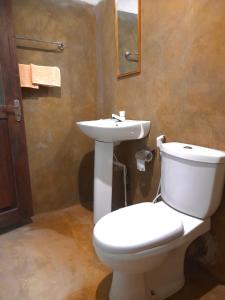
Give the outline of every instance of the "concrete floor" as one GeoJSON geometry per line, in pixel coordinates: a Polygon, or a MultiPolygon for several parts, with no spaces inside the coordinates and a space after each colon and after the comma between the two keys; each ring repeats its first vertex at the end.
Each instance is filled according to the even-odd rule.
{"type": "MultiPolygon", "coordinates": [[[[107,300],[107,296],[110,285],[111,275],[111,271],[106,268],[100,263],[95,255],[92,245],[92,213],[88,210],[81,206],[77,205],[70,208],[55,212],[40,215],[33,218],[33,223],[4,234],[0,235],[0,300],[7,300],[107,300]]],[[[225,286],[221,285],[198,267],[193,265],[188,267],[186,271],[187,275],[187,282],[184,288],[177,294],[169,298],[171,300],[219,300],[225,299],[225,286]]]]}

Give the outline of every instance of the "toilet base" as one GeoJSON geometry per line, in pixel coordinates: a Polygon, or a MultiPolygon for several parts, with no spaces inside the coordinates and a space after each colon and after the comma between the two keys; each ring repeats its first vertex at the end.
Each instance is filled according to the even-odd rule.
{"type": "Polygon", "coordinates": [[[188,242],[168,252],[168,257],[166,261],[164,261],[162,265],[154,270],[146,274],[145,277],[146,285],[150,287],[155,293],[158,297],[159,300],[162,300],[172,295],[182,288],[185,283],[184,268],[184,262],[186,250],[190,243],[190,240],[188,242]]]}
{"type": "Polygon", "coordinates": [[[169,284],[165,286],[162,286],[156,290],[152,289],[146,282],[146,274],[127,274],[118,272],[114,272],[113,275],[112,283],[109,296],[109,300],[162,300],[174,294],[178,291],[184,286],[185,282],[184,276],[181,276],[181,278],[177,278],[177,280],[173,282],[169,282],[169,284]]]}
{"type": "Polygon", "coordinates": [[[185,282],[184,271],[183,267],[184,265],[184,259],[186,250],[190,242],[188,242],[179,247],[168,252],[167,260],[162,260],[162,263],[152,270],[145,273],[130,273],[114,271],[113,276],[109,300],[162,300],[167,298],[175,293],[183,287],[185,282]]]}
{"type": "Polygon", "coordinates": [[[144,274],[131,274],[114,271],[113,274],[112,284],[111,286],[109,298],[111,300],[150,300],[149,295],[147,295],[147,291],[146,287],[145,278],[144,274]]]}
{"type": "Polygon", "coordinates": [[[157,298],[155,299],[159,300],[163,300],[171,296],[177,292],[181,289],[182,289],[185,284],[185,280],[186,279],[182,278],[180,280],[173,283],[170,283],[168,286],[164,286],[156,291],[157,298]]]}

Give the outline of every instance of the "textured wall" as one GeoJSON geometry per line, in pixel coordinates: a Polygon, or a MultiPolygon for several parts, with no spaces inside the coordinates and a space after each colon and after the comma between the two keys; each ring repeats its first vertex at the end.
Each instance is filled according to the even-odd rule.
{"type": "MultiPolygon", "coordinates": [[[[137,149],[142,148],[145,144],[155,148],[155,137],[163,133],[168,136],[168,141],[177,141],[191,143],[225,150],[225,32],[224,22],[225,16],[225,0],[216,1],[210,0],[189,1],[171,0],[167,1],[161,0],[156,1],[142,0],[142,71],[141,75],[120,80],[116,80],[116,56],[114,38],[114,1],[106,0],[100,3],[97,8],[97,41],[98,65],[102,68],[98,69],[98,103],[102,104],[102,115],[107,116],[119,110],[126,110],[128,118],[152,120],[152,126],[149,138],[145,141],[129,142],[120,146],[119,155],[122,160],[128,164],[130,177],[129,202],[138,202],[152,199],[156,191],[159,178],[159,166],[158,159],[148,168],[146,173],[138,173],[135,168],[134,154],[137,149]]],[[[224,233],[225,221],[225,196],[220,208],[212,220],[213,233],[217,240],[219,249],[217,259],[217,264],[214,268],[216,274],[224,281],[225,275],[225,237],[224,233]]]]}
{"type": "MultiPolygon", "coordinates": [[[[118,146],[118,157],[129,166],[129,202],[134,203],[152,199],[156,191],[159,178],[159,161],[157,157],[144,174],[136,172],[134,157],[136,150],[146,146],[155,147],[155,137],[163,133],[168,136],[168,140],[186,142],[225,150],[225,29],[224,25],[225,13],[225,0],[201,0],[197,1],[163,0],[154,1],[142,0],[142,71],[141,75],[120,80],[116,79],[116,57],[114,17],[114,0],[103,0],[96,8],[97,25],[95,37],[95,16],[92,8],[77,1],[41,0],[13,1],[16,34],[33,36],[40,38],[54,40],[65,40],[66,48],[62,54],[31,50],[18,49],[19,62],[59,66],[62,72],[62,89],[43,89],[24,93],[24,106],[33,196],[35,212],[44,211],[72,204],[76,201],[90,197],[92,184],[91,173],[93,158],[89,152],[94,148],[92,142],[81,134],[74,124],[76,120],[107,116],[118,110],[127,110],[127,118],[152,120],[152,125],[150,137],[143,141],[128,142],[118,146]],[[97,61],[97,85],[95,73],[95,61],[97,61]],[[95,58],[95,38],[97,42],[97,55],[95,58]],[[97,102],[95,103],[96,85],[97,87],[97,102]]],[[[225,238],[224,234],[225,218],[225,197],[221,206],[212,219],[212,229],[218,243],[217,264],[211,268],[222,281],[225,277],[225,238]]]]}
{"type": "Polygon", "coordinates": [[[61,69],[62,83],[62,88],[41,88],[37,91],[27,89],[23,91],[23,100],[29,159],[34,209],[36,213],[68,206],[80,200],[88,200],[91,195],[93,165],[90,152],[93,148],[93,142],[85,137],[75,125],[75,121],[95,118],[96,110],[95,99],[96,91],[95,16],[92,6],[69,0],[60,1],[56,0],[23,0],[17,1],[13,0],[14,25],[16,34],[47,40],[61,40],[65,42],[65,50],[61,53],[57,53],[40,50],[54,48],[43,45],[21,42],[17,44],[41,49],[17,49],[18,61],[22,63],[32,63],[42,65],[57,66],[61,69]]]}

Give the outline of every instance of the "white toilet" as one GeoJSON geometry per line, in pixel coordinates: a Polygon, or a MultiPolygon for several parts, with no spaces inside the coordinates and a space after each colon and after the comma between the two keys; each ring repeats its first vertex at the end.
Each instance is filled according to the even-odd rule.
{"type": "Polygon", "coordinates": [[[99,258],[103,263],[113,270],[113,278],[109,296],[109,300],[135,300],[164,299],[178,291],[185,283],[183,268],[184,260],[187,247],[199,236],[210,230],[210,219],[220,204],[224,184],[225,166],[225,152],[207,148],[179,143],[161,143],[160,147],[161,157],[161,196],[163,200],[154,204],[147,202],[138,204],[123,208],[108,214],[99,220],[94,229],[93,238],[94,247],[99,258]]]}

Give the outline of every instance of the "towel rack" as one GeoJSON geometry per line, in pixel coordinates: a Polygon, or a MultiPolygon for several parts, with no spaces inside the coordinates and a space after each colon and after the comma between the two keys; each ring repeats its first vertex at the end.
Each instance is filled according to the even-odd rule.
{"type": "Polygon", "coordinates": [[[133,62],[138,62],[138,52],[134,52],[126,51],[124,54],[125,58],[130,61],[133,62]]]}
{"type": "Polygon", "coordinates": [[[58,50],[63,51],[64,49],[64,43],[61,41],[49,41],[38,39],[31,38],[23,36],[18,36],[17,34],[16,39],[21,40],[25,40],[35,42],[49,44],[56,45],[58,49],[58,50]]]}

